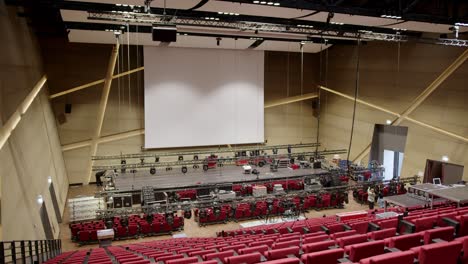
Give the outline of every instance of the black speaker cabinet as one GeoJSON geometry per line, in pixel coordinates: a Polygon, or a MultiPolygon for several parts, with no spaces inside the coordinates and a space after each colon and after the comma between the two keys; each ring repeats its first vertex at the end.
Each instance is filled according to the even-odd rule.
{"type": "Polygon", "coordinates": [[[320,169],[321,167],[321,162],[319,161],[317,161],[313,163],[313,168],[316,169],[320,169]]]}
{"type": "Polygon", "coordinates": [[[170,42],[175,42],[177,38],[177,28],[174,26],[169,25],[165,26],[153,26],[152,31],[152,37],[153,41],[170,42]]]}
{"type": "Polygon", "coordinates": [[[123,206],[123,197],[113,197],[114,208],[122,208],[123,206]]]}
{"type": "Polygon", "coordinates": [[[128,196],[124,196],[123,199],[123,207],[132,207],[132,196],[130,195],[128,196]]]}

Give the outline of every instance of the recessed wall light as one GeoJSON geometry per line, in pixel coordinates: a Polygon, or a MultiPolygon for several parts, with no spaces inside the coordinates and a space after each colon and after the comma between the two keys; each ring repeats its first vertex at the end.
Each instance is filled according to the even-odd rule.
{"type": "Polygon", "coordinates": [[[443,156],[442,157],[442,161],[447,162],[449,161],[449,157],[445,155],[443,156]]]}
{"type": "Polygon", "coordinates": [[[42,195],[38,195],[37,198],[37,203],[41,205],[42,205],[43,201],[44,203],[42,195]]]}
{"type": "Polygon", "coordinates": [[[386,120],[386,124],[389,125],[393,122],[390,120],[386,120]]]}

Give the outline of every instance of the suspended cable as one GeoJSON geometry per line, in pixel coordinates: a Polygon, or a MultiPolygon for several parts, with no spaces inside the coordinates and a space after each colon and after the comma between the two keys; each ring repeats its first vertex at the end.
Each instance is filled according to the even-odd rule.
{"type": "MultiPolygon", "coordinates": [[[[140,112],[141,114],[140,103],[140,72],[137,72],[136,91],[137,89],[137,105],[136,109],[137,113],[137,117],[140,121],[140,125],[141,123],[141,117],[140,112]]],[[[140,67],[139,62],[139,40],[138,25],[136,25],[136,48],[135,46],[136,54],[136,67],[140,67]]],[[[142,126],[139,127],[142,128],[142,126]]]]}
{"type": "Polygon", "coordinates": [[[350,168],[349,157],[350,155],[354,130],[355,120],[356,109],[358,93],[359,89],[359,77],[360,55],[360,38],[358,38],[357,53],[356,77],[355,84],[354,99],[353,112],[352,119],[351,132],[348,150],[346,162],[347,162],[347,166],[348,172],[349,174],[350,168]]]}
{"type": "MultiPolygon", "coordinates": [[[[303,72],[304,70],[303,66],[304,56],[303,48],[304,44],[302,43],[300,44],[301,58],[301,97],[303,94],[303,88],[304,76],[303,72]]],[[[301,139],[300,143],[302,143],[304,136],[303,138],[304,125],[303,106],[304,101],[301,101],[300,104],[301,125],[301,139]]]]}
{"type": "MultiPolygon", "coordinates": [[[[319,134],[320,126],[320,88],[317,87],[317,124],[316,139],[316,143],[320,142],[319,141],[319,137],[320,133],[319,134]]],[[[320,63],[319,70],[319,84],[322,84],[322,59],[323,53],[322,55],[323,47],[323,37],[321,40],[320,48],[319,65],[320,63]]],[[[315,148],[315,158],[318,158],[318,143],[315,148]]]]}
{"type": "MultiPolygon", "coordinates": [[[[127,61],[128,59],[127,64],[128,68],[126,69],[129,71],[131,66],[130,65],[131,60],[130,59],[130,34],[129,25],[127,22],[127,61]]],[[[131,74],[129,74],[127,75],[128,79],[129,103],[129,111],[131,111],[131,74]]]]}
{"type": "MultiPolygon", "coordinates": [[[[121,78],[117,78],[118,83],[118,117],[119,115],[118,122],[118,127],[120,133],[121,131],[121,109],[121,78]]],[[[117,60],[117,72],[119,75],[122,71],[121,72],[121,67],[124,66],[120,62],[121,58],[123,61],[123,55],[121,51],[122,48],[123,50],[122,45],[119,49],[119,56],[117,60]]],[[[120,35],[118,35],[118,38],[120,38],[120,35]]]]}

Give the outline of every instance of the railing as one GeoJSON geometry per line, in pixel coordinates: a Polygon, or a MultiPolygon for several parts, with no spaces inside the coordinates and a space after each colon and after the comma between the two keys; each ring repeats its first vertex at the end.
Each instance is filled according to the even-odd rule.
{"type": "Polygon", "coordinates": [[[20,263],[24,264],[29,263],[33,264],[36,263],[42,263],[49,259],[61,254],[61,249],[62,247],[61,240],[58,239],[54,240],[47,240],[13,241],[0,241],[0,264],[9,263],[20,263]]]}

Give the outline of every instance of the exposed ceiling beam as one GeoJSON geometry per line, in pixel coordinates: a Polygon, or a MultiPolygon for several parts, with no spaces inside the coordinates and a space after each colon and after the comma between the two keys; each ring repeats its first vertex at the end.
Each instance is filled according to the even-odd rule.
{"type": "Polygon", "coordinates": [[[291,103],[300,102],[305,100],[309,100],[314,98],[318,98],[317,93],[309,93],[305,94],[296,96],[288,97],[271,101],[272,102],[265,103],[264,107],[265,109],[282,105],[290,104],[291,103]]]}
{"type": "MultiPolygon", "coordinates": [[[[91,87],[105,82],[105,79],[101,79],[96,81],[95,81],[85,84],[72,88],[68,89],[64,91],[53,94],[49,96],[49,99],[57,98],[58,97],[71,93],[91,87]]],[[[144,66],[127,71],[112,76],[112,79],[120,78],[121,77],[140,71],[144,70],[144,66]]]]}
{"type": "MultiPolygon", "coordinates": [[[[97,116],[97,122],[96,129],[93,136],[91,143],[91,147],[90,154],[91,156],[95,156],[97,152],[98,139],[100,138],[106,109],[109,95],[113,78],[112,79],[119,52],[120,43],[116,37],[116,43],[113,49],[110,57],[103,88],[97,116]]],[[[90,182],[92,175],[92,166],[94,165],[94,161],[90,159],[89,166],[87,171],[88,173],[88,177],[86,183],[90,182]]]]}
{"type": "Polygon", "coordinates": [[[46,74],[36,83],[36,84],[17,108],[16,110],[10,117],[5,124],[1,127],[0,132],[0,150],[4,146],[11,134],[18,124],[23,116],[27,111],[34,100],[43,87],[47,80],[46,74]]]}
{"type": "MultiPolygon", "coordinates": [[[[455,139],[460,140],[466,143],[468,143],[468,138],[446,130],[437,127],[417,120],[409,117],[408,116],[404,118],[406,120],[413,123],[430,129],[441,134],[451,137],[455,139]]],[[[399,117],[401,116],[400,114],[387,109],[368,102],[361,99],[357,99],[357,103],[361,104],[380,111],[399,117]]],[[[320,89],[340,96],[345,98],[351,101],[354,101],[354,98],[351,96],[337,91],[323,86],[319,86],[320,89]]]]}

